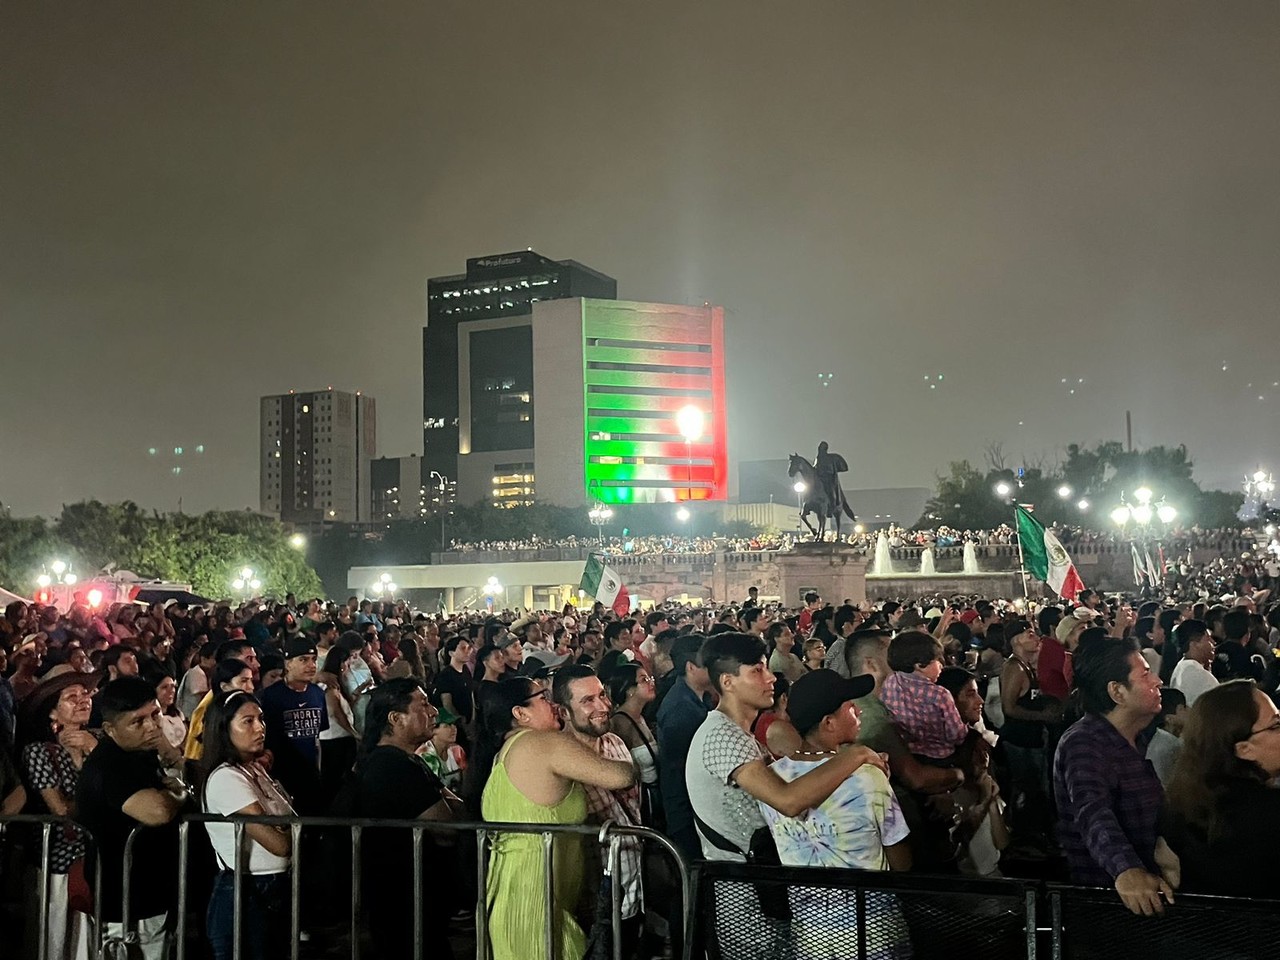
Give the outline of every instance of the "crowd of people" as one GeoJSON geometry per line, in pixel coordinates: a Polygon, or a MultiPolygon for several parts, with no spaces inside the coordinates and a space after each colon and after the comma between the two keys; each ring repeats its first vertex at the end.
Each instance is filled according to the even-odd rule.
{"type": "MultiPolygon", "coordinates": [[[[32,955],[42,935],[54,960],[88,956],[93,875],[106,937],[121,937],[123,847],[134,828],[131,951],[149,958],[167,957],[174,924],[177,823],[184,813],[573,824],[614,822],[660,830],[690,859],[956,874],[1053,876],[1112,888],[1135,913],[1160,913],[1178,890],[1255,896],[1266,892],[1280,753],[1280,615],[1264,565],[1238,561],[1222,567],[1230,596],[1134,602],[1085,590],[1071,602],[1033,603],[969,597],[856,604],[810,593],[796,609],[760,603],[756,589],[740,602],[618,615],[606,609],[426,615],[401,602],[296,600],[191,607],[184,603],[57,608],[12,602],[0,622],[0,814],[47,813],[68,818],[52,837],[48,916],[28,903],[23,947],[32,955]]],[[[553,841],[553,917],[545,917],[540,837],[508,833],[493,836],[485,879],[486,929],[494,960],[537,956],[549,921],[559,958],[579,958],[612,944],[596,846],[564,832],[553,841]]],[[[202,898],[201,931],[212,957],[230,958],[237,925],[233,867],[245,870],[239,925],[248,958],[287,955],[295,834],[275,825],[208,823],[191,882],[202,898]]],[[[309,828],[302,833],[302,936],[328,943],[357,883],[375,956],[411,957],[415,915],[412,842],[405,830],[367,830],[361,863],[352,863],[348,839],[309,828]]],[[[818,888],[798,888],[782,904],[763,902],[752,923],[714,921],[719,939],[769,945],[787,937],[797,957],[856,941],[859,902],[818,888]]],[[[450,936],[471,929],[478,882],[471,835],[430,832],[424,837],[421,927],[432,957],[450,956],[450,936]]],[[[633,959],[678,951],[681,919],[672,880],[634,840],[621,847],[622,954],[633,959]]],[[[871,894],[861,921],[888,957],[911,956],[911,928],[891,894],[871,894]]],[[[9,830],[6,857],[19,848],[34,879],[40,844],[9,830]]]]}
{"type": "MultiPolygon", "coordinates": [[[[633,555],[729,552],[790,551],[801,540],[797,535],[789,533],[764,533],[748,537],[720,536],[703,537],[651,536],[541,538],[536,536],[517,540],[451,541],[447,550],[458,553],[525,551],[544,549],[593,550],[616,556],[633,555]]],[[[885,537],[891,550],[930,547],[936,549],[959,548],[970,542],[977,547],[1014,545],[1017,532],[1007,524],[988,529],[958,529],[945,526],[907,529],[895,524],[845,531],[839,540],[867,553],[873,553],[880,537],[885,537]]],[[[1193,527],[1172,531],[1161,543],[1169,562],[1176,562],[1190,551],[1220,547],[1225,542],[1256,543],[1259,539],[1274,540],[1274,531],[1263,534],[1250,529],[1211,530],[1193,527]]],[[[1124,533],[1116,529],[1098,530],[1079,525],[1055,524],[1052,528],[1062,544],[1115,544],[1125,542],[1124,533]]]]}

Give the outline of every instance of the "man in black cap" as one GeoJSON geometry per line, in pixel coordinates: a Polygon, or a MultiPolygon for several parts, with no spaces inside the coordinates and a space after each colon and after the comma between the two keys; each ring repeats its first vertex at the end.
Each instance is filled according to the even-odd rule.
{"type": "MultiPolygon", "coordinates": [[[[907,840],[909,829],[884,771],[868,762],[857,768],[821,803],[797,817],[787,817],[761,801],[759,805],[776,844],[781,864],[791,866],[877,870],[910,870],[912,859],[907,840]]],[[[787,715],[803,739],[801,749],[776,761],[771,768],[781,779],[791,782],[821,767],[857,740],[860,724],[857,700],[870,694],[876,681],[866,674],[849,679],[824,668],[805,674],[790,687],[787,715]]],[[[791,896],[792,920],[814,934],[820,928],[824,944],[837,955],[856,955],[859,923],[856,892],[793,886],[791,896]]],[[[900,955],[893,947],[910,945],[907,927],[893,896],[866,894],[865,937],[892,956],[900,955]]]]}
{"type": "Polygon", "coordinates": [[[319,793],[320,733],[329,727],[325,694],[313,681],[317,671],[317,655],[314,643],[303,635],[287,639],[284,646],[285,668],[284,680],[262,690],[260,697],[267,734],[266,746],[274,756],[273,774],[293,797],[295,810],[304,815],[318,813],[321,800],[319,793]]]}

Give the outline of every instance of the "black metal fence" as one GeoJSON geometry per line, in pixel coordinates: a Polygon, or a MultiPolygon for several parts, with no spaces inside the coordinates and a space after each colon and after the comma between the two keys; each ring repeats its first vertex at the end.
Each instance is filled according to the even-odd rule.
{"type": "MultiPolygon", "coordinates": [[[[361,863],[362,845],[371,830],[405,830],[413,864],[413,960],[433,955],[424,922],[424,843],[433,832],[474,837],[477,879],[475,957],[488,960],[486,895],[489,838],[506,832],[541,837],[541,876],[529,878],[541,886],[546,918],[552,918],[552,842],[556,834],[577,834],[599,845],[601,860],[617,871],[622,845],[628,838],[651,845],[674,865],[676,903],[654,904],[675,918],[684,960],[876,960],[980,958],[984,960],[1099,960],[1128,956],[1168,960],[1280,960],[1280,935],[1274,925],[1280,902],[1178,894],[1160,918],[1134,916],[1113,891],[1025,881],[703,862],[691,869],[666,837],[644,828],[368,820],[278,817],[217,817],[192,813],[179,822],[174,958],[187,960],[191,917],[204,913],[191,887],[200,872],[192,858],[192,827],[203,844],[202,823],[227,823],[235,827],[238,849],[246,826],[254,822],[288,827],[293,840],[289,914],[291,957],[298,960],[304,875],[327,867],[302,838],[322,829],[348,845],[351,865],[361,863]]],[[[66,819],[46,816],[0,817],[0,838],[20,834],[34,869],[21,909],[37,908],[39,937],[22,955],[51,960],[46,939],[50,905],[49,855],[53,832],[68,825],[66,819]]],[[[123,932],[104,938],[98,896],[89,947],[92,959],[110,956],[133,939],[132,889],[141,879],[124,870],[123,932]]],[[[362,953],[362,885],[354,880],[343,907],[353,960],[362,953]]],[[[245,859],[237,856],[234,872],[236,957],[241,955],[243,917],[239,907],[247,879],[245,859]]],[[[622,957],[620,885],[613,884],[608,920],[614,958],[622,957]]],[[[529,943],[529,958],[556,956],[550,922],[540,943],[529,943]]],[[[19,956],[15,936],[0,941],[0,957],[19,956]]],[[[101,863],[87,881],[95,894],[101,889],[101,863]]],[[[128,864],[139,829],[125,848],[128,864]]],[[[1276,891],[1259,890],[1259,897],[1276,896],[1276,891]]]]}
{"type": "Polygon", "coordinates": [[[764,957],[786,960],[880,960],[975,957],[984,960],[1022,960],[1036,957],[1037,905],[1036,886],[1016,881],[983,880],[833,869],[774,867],[717,862],[699,864],[694,873],[698,910],[693,939],[706,947],[707,960],[742,960],[764,957]]]}
{"type": "MultiPolygon", "coordinates": [[[[1280,960],[1280,933],[1276,923],[1280,902],[1197,895],[1177,894],[1160,917],[1137,916],[1124,907],[1113,890],[1078,888],[1051,884],[1046,887],[1053,960],[1106,960],[1120,956],[1141,957],[1145,960],[1280,960]]],[[[1280,896],[1278,890],[1259,890],[1259,896],[1280,896]]]]}

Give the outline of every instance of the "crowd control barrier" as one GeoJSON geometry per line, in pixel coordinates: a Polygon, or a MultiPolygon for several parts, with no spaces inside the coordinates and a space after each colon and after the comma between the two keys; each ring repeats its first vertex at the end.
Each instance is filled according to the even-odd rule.
{"type": "MultiPolygon", "coordinates": [[[[1160,917],[1137,916],[1125,908],[1114,890],[1049,884],[1046,889],[1051,925],[1052,960],[1102,960],[1124,954],[1160,960],[1280,960],[1280,937],[1275,930],[1275,918],[1280,902],[1175,893],[1174,900],[1160,917]]],[[[1259,895],[1275,896],[1275,890],[1258,890],[1259,895]]]]}
{"type": "MultiPolygon", "coordinates": [[[[602,859],[617,877],[623,841],[630,837],[664,850],[673,862],[679,880],[682,939],[689,957],[693,906],[691,877],[685,862],[672,842],[652,829],[606,823],[602,826],[483,823],[455,823],[415,820],[357,819],[316,817],[228,816],[189,814],[179,822],[176,960],[186,960],[190,888],[191,828],[206,823],[226,823],[234,826],[237,852],[233,869],[233,888],[236,907],[233,915],[234,959],[241,960],[243,942],[242,909],[246,867],[243,854],[243,838],[246,825],[255,823],[289,828],[293,851],[290,878],[291,959],[299,960],[302,887],[301,877],[308,861],[302,838],[305,830],[349,831],[351,863],[357,866],[361,861],[362,840],[367,829],[412,831],[414,960],[424,960],[423,898],[424,834],[472,834],[476,839],[477,896],[476,913],[476,960],[488,960],[485,892],[489,861],[488,838],[498,834],[533,834],[541,838],[545,918],[543,956],[555,957],[552,846],[556,834],[576,834],[595,840],[602,848],[602,859]]],[[[122,901],[124,938],[127,942],[132,934],[131,900],[133,847],[144,826],[133,831],[125,848],[123,897],[122,901]]],[[[361,953],[361,883],[353,883],[348,917],[352,960],[359,960],[361,953]]],[[[621,884],[612,884],[611,923],[614,960],[622,960],[621,884]]]]}
{"type": "MultiPolygon", "coordinates": [[[[38,835],[39,863],[36,894],[38,907],[35,929],[37,933],[36,954],[39,960],[61,960],[49,957],[49,919],[51,904],[51,872],[49,868],[54,829],[65,829],[75,826],[83,837],[87,848],[92,848],[95,843],[93,836],[87,829],[74,823],[70,818],[50,815],[12,815],[0,818],[0,840],[7,841],[20,839],[14,833],[26,832],[21,839],[30,844],[38,835]]],[[[101,901],[97,894],[101,887],[101,860],[95,857],[95,869],[92,877],[86,877],[92,893],[95,910],[90,933],[90,955],[95,959],[101,955],[101,901]]],[[[19,938],[5,936],[12,947],[19,938]]]]}
{"type": "MultiPolygon", "coordinates": [[[[260,823],[287,827],[293,840],[289,919],[293,960],[299,960],[303,875],[315,855],[302,837],[322,828],[347,837],[353,863],[359,863],[363,839],[369,829],[405,829],[413,856],[414,960],[431,956],[422,910],[424,845],[427,833],[474,837],[476,844],[476,959],[488,960],[485,900],[489,838],[504,832],[540,836],[545,905],[552,904],[552,843],[557,834],[577,834],[599,845],[602,859],[616,875],[624,841],[630,838],[656,846],[674,865],[679,887],[683,960],[808,959],[879,960],[980,957],[984,960],[1100,960],[1133,954],[1154,960],[1280,960],[1280,938],[1274,932],[1275,901],[1176,894],[1163,916],[1148,918],[1129,913],[1113,890],[1027,881],[833,869],[770,867],[739,863],[699,862],[692,870],[667,838],[647,828],[412,821],[365,819],[215,816],[191,813],[178,822],[178,881],[173,958],[187,960],[189,918],[204,915],[205,902],[192,902],[192,828],[204,844],[204,822],[231,823],[240,841],[248,824],[260,823]]],[[[0,818],[0,838],[22,840],[31,859],[42,863],[32,902],[38,902],[38,960],[50,960],[47,938],[51,879],[48,863],[54,832],[70,823],[65,817],[20,815],[0,818]]],[[[134,937],[132,858],[139,827],[126,843],[123,892],[124,937],[105,941],[100,913],[101,861],[88,880],[96,898],[89,954],[99,960],[134,937]]],[[[361,957],[362,891],[355,881],[346,918],[353,960],[361,957]]],[[[241,896],[245,891],[247,866],[239,856],[233,870],[237,908],[234,914],[235,958],[243,955],[241,896]]],[[[614,884],[610,912],[614,960],[621,958],[621,887],[614,884]]],[[[550,922],[537,949],[531,944],[530,957],[555,955],[550,922]]],[[[0,954],[7,957],[17,938],[8,937],[0,954]]]]}
{"type": "Polygon", "coordinates": [[[992,880],[822,868],[767,867],[738,863],[706,862],[694,868],[698,908],[693,938],[705,946],[707,960],[746,960],[766,956],[780,960],[808,960],[812,958],[846,958],[850,960],[880,960],[979,957],[986,960],[1035,960],[1037,944],[1037,892],[1035,884],[1009,880],[992,880]]]}

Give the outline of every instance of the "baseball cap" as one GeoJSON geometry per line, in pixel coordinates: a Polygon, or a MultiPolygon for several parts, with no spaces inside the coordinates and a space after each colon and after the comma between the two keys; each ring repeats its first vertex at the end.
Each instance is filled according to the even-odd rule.
{"type": "Polygon", "coordinates": [[[285,660],[308,655],[317,655],[317,650],[314,642],[304,636],[298,636],[289,638],[284,645],[283,651],[285,660]]]}
{"type": "Polygon", "coordinates": [[[459,721],[459,717],[443,707],[438,707],[435,722],[436,725],[457,725],[459,721]]]}
{"type": "Polygon", "coordinates": [[[565,664],[570,659],[570,655],[558,655],[551,651],[541,650],[537,650],[526,653],[520,672],[525,676],[544,677],[565,664]]]}
{"type": "Polygon", "coordinates": [[[522,638],[516,633],[507,632],[495,635],[493,641],[493,645],[500,649],[506,649],[515,643],[520,642],[522,638]]]}
{"type": "Polygon", "coordinates": [[[875,684],[874,677],[865,674],[852,678],[844,678],[833,670],[818,669],[805,674],[791,686],[788,697],[787,713],[796,730],[803,735],[807,733],[820,723],[823,718],[836,711],[846,702],[858,699],[871,693],[875,684]]]}

